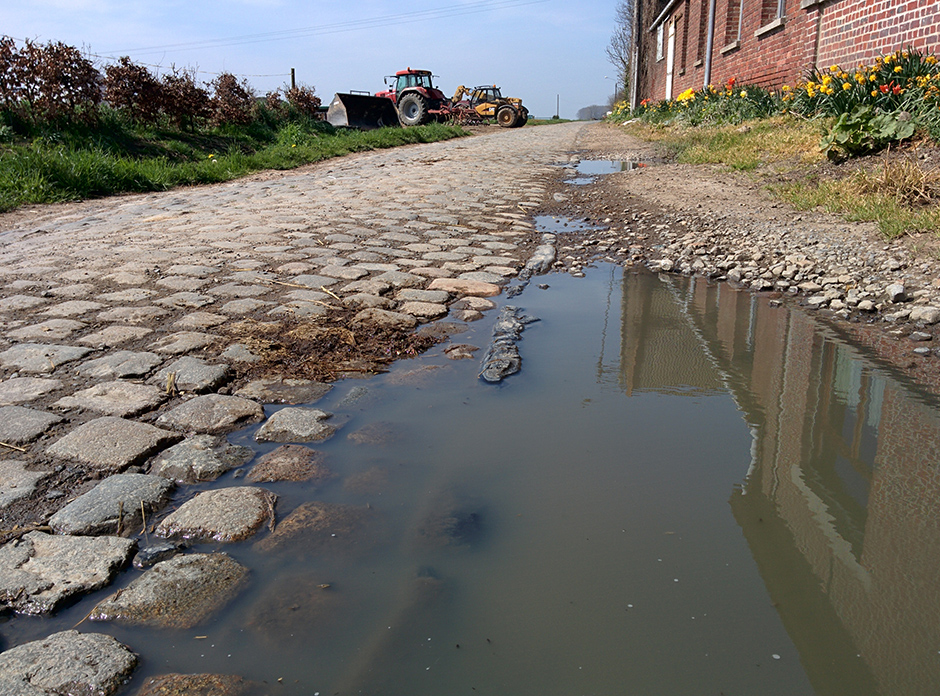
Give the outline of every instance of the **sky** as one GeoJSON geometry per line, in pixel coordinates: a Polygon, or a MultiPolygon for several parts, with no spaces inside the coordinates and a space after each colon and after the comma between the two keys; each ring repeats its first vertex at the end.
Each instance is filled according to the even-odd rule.
{"type": "Polygon", "coordinates": [[[99,67],[124,55],[158,73],[173,66],[198,69],[198,79],[207,82],[223,70],[246,78],[259,95],[289,83],[291,67],[296,70],[297,83],[314,87],[325,105],[334,93],[355,90],[374,92],[383,89],[383,78],[407,67],[433,70],[436,84],[450,97],[458,85],[498,84],[506,96],[521,97],[533,117],[551,117],[558,103],[562,118],[575,118],[577,110],[593,104],[606,104],[615,87],[613,68],[604,52],[614,28],[616,0],[331,0],[148,0],[30,0],[0,3],[0,34],[41,42],[60,41],[98,56],[99,67]]]}

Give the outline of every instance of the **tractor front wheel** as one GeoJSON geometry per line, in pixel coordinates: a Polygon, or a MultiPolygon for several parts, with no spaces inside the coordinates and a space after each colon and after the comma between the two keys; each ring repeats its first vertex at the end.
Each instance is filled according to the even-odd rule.
{"type": "Polygon", "coordinates": [[[398,104],[400,119],[403,125],[408,126],[415,126],[420,125],[426,122],[428,108],[427,103],[422,95],[415,93],[408,93],[401,97],[398,104]]]}
{"type": "Polygon", "coordinates": [[[528,114],[527,110],[523,109],[520,113],[517,121],[514,127],[521,127],[525,126],[528,120],[528,114]]]}
{"type": "Polygon", "coordinates": [[[509,106],[502,106],[497,112],[496,119],[497,117],[497,123],[502,127],[511,128],[515,126],[518,119],[518,115],[515,109],[509,106]]]}

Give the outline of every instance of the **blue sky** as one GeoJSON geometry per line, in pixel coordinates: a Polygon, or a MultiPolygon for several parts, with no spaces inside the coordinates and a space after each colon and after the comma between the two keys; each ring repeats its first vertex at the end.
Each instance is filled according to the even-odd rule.
{"type": "Polygon", "coordinates": [[[0,3],[0,32],[18,39],[58,40],[102,56],[128,55],[137,62],[167,67],[173,65],[198,68],[202,80],[209,81],[220,70],[244,75],[260,94],[289,82],[290,67],[296,68],[298,82],[313,86],[326,104],[336,91],[383,89],[383,77],[408,66],[433,70],[448,97],[458,85],[499,84],[507,95],[521,97],[533,116],[552,116],[559,94],[561,117],[573,118],[580,107],[605,103],[615,87],[604,50],[612,33],[617,0],[367,0],[302,2],[298,0],[170,0],[139,2],[132,0],[30,0],[0,3]]]}

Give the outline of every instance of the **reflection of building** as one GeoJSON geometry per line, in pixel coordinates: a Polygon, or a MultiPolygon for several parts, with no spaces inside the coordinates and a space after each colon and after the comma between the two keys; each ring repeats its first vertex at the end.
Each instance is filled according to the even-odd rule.
{"type": "Polygon", "coordinates": [[[936,407],[870,366],[849,347],[826,337],[807,315],[769,306],[766,300],[722,286],[673,278],[665,282],[633,279],[625,277],[624,320],[621,374],[625,388],[713,388],[686,349],[675,345],[694,334],[713,370],[717,367],[755,433],[752,465],[744,487],[732,494],[730,504],[750,546],[767,588],[819,694],[940,694],[940,416],[936,407]],[[645,299],[640,284],[655,288],[645,299]]]}
{"type": "Polygon", "coordinates": [[[694,329],[685,316],[670,287],[647,276],[627,273],[623,279],[623,294],[621,310],[620,382],[629,394],[636,390],[669,390],[677,393],[711,391],[723,388],[717,372],[699,345],[694,329]]]}

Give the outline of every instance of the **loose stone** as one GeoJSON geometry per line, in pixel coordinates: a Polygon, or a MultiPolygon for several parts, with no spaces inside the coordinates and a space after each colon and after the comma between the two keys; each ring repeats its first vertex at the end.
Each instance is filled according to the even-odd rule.
{"type": "Polygon", "coordinates": [[[26,469],[27,462],[18,460],[0,460],[0,510],[16,501],[29,496],[34,492],[38,483],[52,472],[44,470],[32,471],[26,469]]]}
{"type": "Polygon", "coordinates": [[[332,414],[313,408],[292,407],[282,409],[272,414],[255,434],[255,440],[262,442],[277,442],[288,443],[295,442],[317,442],[326,440],[334,435],[336,428],[331,424],[322,422],[332,417],[332,414]]]}
{"type": "Polygon", "coordinates": [[[63,364],[79,359],[91,352],[92,348],[47,344],[23,343],[15,345],[0,353],[0,365],[9,368],[29,373],[50,373],[63,364]]]}
{"type": "Polygon", "coordinates": [[[73,408],[82,408],[118,417],[128,417],[135,416],[155,408],[166,400],[166,393],[156,387],[123,381],[113,381],[98,384],[57,401],[52,405],[56,408],[68,409],[73,408]]]}
{"type": "Polygon", "coordinates": [[[158,563],[119,592],[100,602],[88,617],[94,621],[112,620],[129,624],[181,629],[189,629],[206,620],[233,599],[244,584],[249,571],[224,553],[179,555],[158,563]]]}
{"type": "Polygon", "coordinates": [[[239,397],[213,394],[193,398],[162,415],[157,420],[157,424],[174,428],[179,430],[213,434],[217,434],[237,429],[264,419],[264,412],[260,405],[253,401],[239,397]]]}
{"type": "Polygon", "coordinates": [[[128,473],[113,475],[105,479],[90,491],[80,496],[53,515],[48,523],[57,534],[87,535],[122,534],[131,531],[138,531],[143,522],[143,514],[151,514],[163,508],[169,500],[169,496],[174,484],[165,478],[141,474],[128,473]]]}
{"type": "Polygon", "coordinates": [[[245,463],[253,457],[254,453],[250,448],[217,441],[216,437],[209,435],[198,435],[187,439],[161,452],[150,465],[150,473],[180,483],[191,484],[214,480],[230,469],[245,463]]]}
{"type": "Polygon", "coordinates": [[[132,564],[135,568],[142,569],[148,568],[162,561],[167,560],[177,555],[189,547],[188,541],[165,541],[152,544],[139,550],[133,559],[132,564]]]}
{"type": "Polygon", "coordinates": [[[463,278],[437,278],[432,280],[428,287],[429,290],[440,290],[445,291],[451,294],[462,295],[470,295],[480,297],[491,297],[501,294],[501,287],[494,283],[475,280],[470,280],[463,278]]]}
{"type": "Polygon", "coordinates": [[[178,434],[146,424],[115,417],[107,416],[84,423],[47,448],[47,453],[55,457],[80,461],[103,471],[120,471],[132,465],[139,464],[156,451],[172,444],[182,438],[178,434]]]}
{"type": "Polygon", "coordinates": [[[208,674],[177,674],[173,673],[149,678],[135,696],[247,696],[258,691],[258,686],[236,675],[208,674]]]}
{"type": "Polygon", "coordinates": [[[80,375],[92,378],[122,378],[141,377],[148,374],[163,361],[162,357],[150,352],[135,352],[122,350],[110,354],[103,357],[87,361],[79,366],[75,371],[80,375]]]}
{"type": "Polygon", "coordinates": [[[216,343],[222,339],[217,335],[198,332],[183,331],[168,335],[149,346],[153,352],[171,355],[176,355],[196,351],[216,343]]]}
{"type": "Polygon", "coordinates": [[[288,379],[265,378],[250,382],[234,394],[238,396],[259,401],[263,403],[305,404],[316,402],[332,390],[332,385],[309,380],[295,379],[288,379]]]}
{"type": "Polygon", "coordinates": [[[2,406],[0,410],[0,442],[18,445],[25,444],[38,438],[50,429],[53,425],[62,422],[63,418],[57,415],[20,406],[2,406]]]}
{"type": "Polygon", "coordinates": [[[376,308],[372,308],[363,310],[356,314],[352,321],[353,324],[372,324],[393,329],[409,329],[413,328],[417,325],[417,321],[412,315],[376,308]]]}
{"type": "Polygon", "coordinates": [[[60,380],[34,377],[16,377],[0,382],[0,405],[14,405],[35,400],[46,394],[61,388],[63,384],[60,380]]]}
{"type": "Polygon", "coordinates": [[[91,592],[107,585],[118,571],[129,559],[136,545],[136,541],[117,537],[54,536],[40,532],[30,532],[19,539],[9,542],[0,548],[0,605],[25,614],[46,614],[54,611],[66,600],[76,595],[91,592]]]}
{"type": "Polygon", "coordinates": [[[185,356],[176,360],[156,373],[148,382],[165,388],[172,373],[172,383],[176,390],[190,392],[199,393],[217,389],[227,382],[231,377],[231,371],[228,365],[222,364],[210,364],[203,360],[189,356],[185,356]]]}
{"type": "Polygon", "coordinates": [[[255,544],[255,548],[263,552],[274,552],[287,551],[302,556],[308,553],[337,552],[348,552],[358,547],[367,548],[377,540],[367,535],[369,522],[374,521],[374,512],[371,508],[316,502],[307,502],[300,505],[293,512],[280,522],[272,533],[255,544]]]}
{"type": "Polygon", "coordinates": [[[321,482],[333,477],[332,472],[323,464],[325,457],[323,453],[305,446],[289,444],[279,447],[261,457],[245,478],[250,482],[258,483],[284,481],[290,481],[299,482],[304,481],[321,482]]]}
{"type": "Polygon", "coordinates": [[[254,534],[263,524],[273,522],[276,496],[264,489],[251,487],[233,487],[199,493],[162,521],[156,528],[156,535],[164,537],[178,537],[194,540],[212,540],[220,542],[232,542],[244,540],[254,534]]]}
{"type": "Polygon", "coordinates": [[[410,301],[403,303],[399,309],[401,313],[411,315],[421,319],[427,320],[432,319],[446,315],[448,311],[447,307],[442,304],[437,304],[426,302],[410,301]]]}
{"type": "Polygon", "coordinates": [[[929,325],[940,323],[940,308],[929,306],[920,306],[911,309],[910,320],[914,322],[929,325]]]}
{"type": "Polygon", "coordinates": [[[92,633],[81,634],[75,629],[54,634],[44,639],[23,644],[0,653],[0,692],[6,696],[56,696],[60,694],[79,694],[91,696],[110,696],[119,690],[137,666],[137,657],[129,648],[108,635],[92,633]]]}

